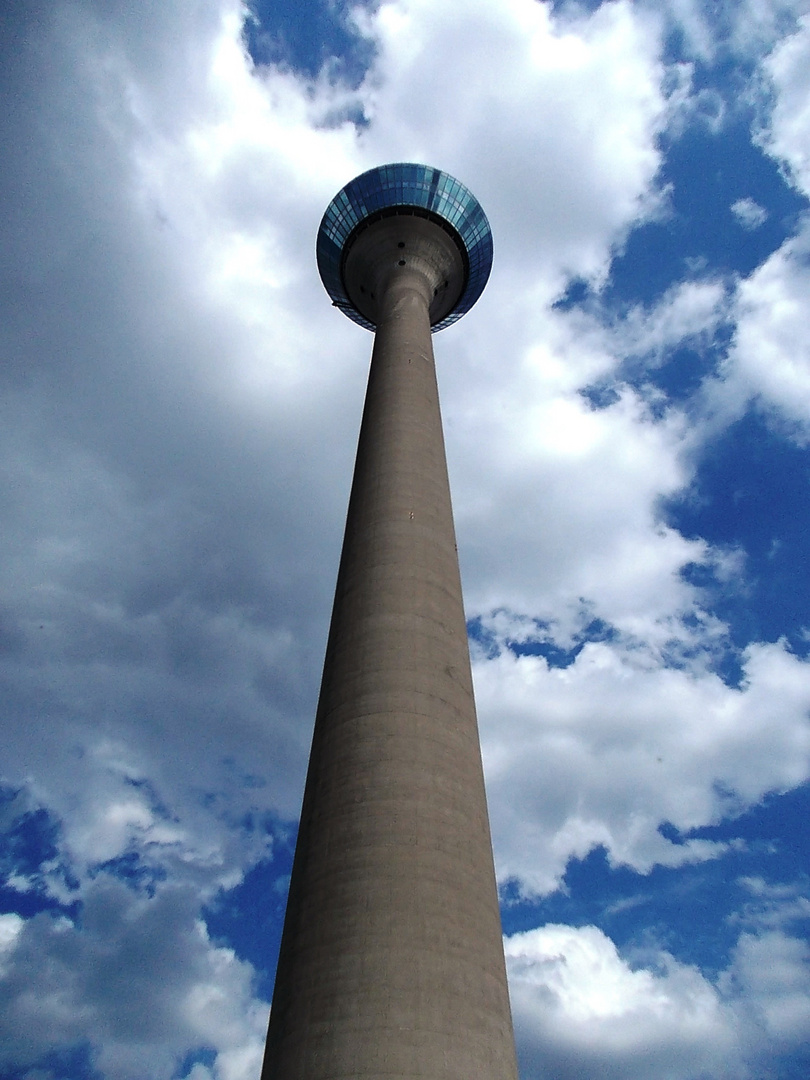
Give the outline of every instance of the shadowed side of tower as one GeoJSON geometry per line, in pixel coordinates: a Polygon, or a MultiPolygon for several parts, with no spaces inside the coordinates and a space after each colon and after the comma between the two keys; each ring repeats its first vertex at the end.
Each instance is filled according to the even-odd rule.
{"type": "MultiPolygon", "coordinates": [[[[385,1077],[419,1080],[516,1080],[516,1067],[488,820],[431,337],[431,323],[450,321],[470,290],[470,258],[460,235],[433,211],[423,215],[397,203],[396,212],[363,219],[341,251],[341,282],[359,317],[377,328],[269,1027],[263,1080],[368,1080],[385,1077]]],[[[416,166],[386,166],[387,170],[422,169],[416,166]]],[[[423,169],[431,183],[438,171],[423,169]]]]}

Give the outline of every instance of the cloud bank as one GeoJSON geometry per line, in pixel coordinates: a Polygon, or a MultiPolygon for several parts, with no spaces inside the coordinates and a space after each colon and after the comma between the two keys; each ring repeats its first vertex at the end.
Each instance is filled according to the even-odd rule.
{"type": "MultiPolygon", "coordinates": [[[[759,69],[772,104],[758,138],[807,193],[806,19],[781,32],[784,7],[754,4],[721,34],[692,3],[658,11],[619,0],[596,7],[474,0],[466,5],[393,0],[348,13],[372,57],[361,80],[346,84],[328,63],[315,78],[289,64],[255,66],[242,38],[246,10],[232,0],[131,5],[63,0],[15,7],[3,48],[3,188],[2,415],[4,516],[0,638],[6,735],[2,813],[14,856],[6,883],[18,906],[0,918],[3,1068],[10,1074],[247,1080],[258,1074],[267,1011],[252,963],[209,934],[202,913],[260,862],[272,862],[298,810],[370,342],[326,303],[314,269],[314,232],[327,201],[350,177],[384,160],[427,160],[461,177],[483,202],[496,236],[496,269],[479,306],[436,341],[467,605],[477,627],[475,672],[499,874],[527,898],[556,889],[570,860],[603,846],[613,864],[645,871],[720,857],[728,845],[689,835],[810,777],[810,672],[784,641],[750,641],[739,658],[743,678],[735,685],[720,671],[730,632],[688,570],[698,566],[727,581],[745,572],[742,555],[668,524],[662,502],[690,490],[705,443],[753,401],[795,440],[806,442],[806,223],[744,280],[690,271],[653,303],[610,314],[600,300],[633,230],[671,214],[663,145],[701,95],[689,65],[666,56],[672,18],[691,34],[694,62],[731,43],[759,69]],[[729,325],[734,334],[722,367],[689,401],[664,401],[649,381],[625,378],[628,355],[652,372],[679,346],[707,347],[729,325]],[[590,291],[591,305],[562,303],[573,281],[590,291]],[[548,662],[549,648],[571,654],[566,666],[548,662]]],[[[506,940],[524,1074],[746,1078],[760,1061],[800,1046],[810,1030],[806,945],[789,927],[745,927],[727,969],[709,975],[661,950],[628,959],[598,927],[541,926],[506,940]]],[[[743,225],[756,223],[758,203],[742,200],[734,211],[743,225]]]]}

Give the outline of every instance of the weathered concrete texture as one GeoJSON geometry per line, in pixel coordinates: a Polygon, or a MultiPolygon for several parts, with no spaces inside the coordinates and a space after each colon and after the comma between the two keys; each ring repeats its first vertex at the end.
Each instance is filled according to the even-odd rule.
{"type": "Polygon", "coordinates": [[[385,289],[374,349],[270,1022],[263,1080],[515,1080],[517,1074],[473,693],[428,314],[435,283],[408,266],[394,271],[385,289]]]}

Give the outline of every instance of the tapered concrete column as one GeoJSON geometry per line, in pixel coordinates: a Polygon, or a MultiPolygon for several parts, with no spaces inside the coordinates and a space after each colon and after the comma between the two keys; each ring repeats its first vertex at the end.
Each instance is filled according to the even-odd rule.
{"type": "Polygon", "coordinates": [[[429,319],[442,280],[416,260],[388,267],[375,278],[376,334],[268,1034],[263,1080],[513,1080],[517,1076],[489,829],[429,319]]]}

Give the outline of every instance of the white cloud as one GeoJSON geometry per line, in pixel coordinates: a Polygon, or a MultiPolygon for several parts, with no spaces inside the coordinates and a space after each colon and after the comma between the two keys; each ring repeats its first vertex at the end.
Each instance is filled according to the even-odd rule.
{"type": "Polygon", "coordinates": [[[663,7],[683,35],[684,49],[688,56],[710,63],[723,55],[735,55],[746,60],[757,60],[766,54],[807,8],[806,0],[737,0],[733,3],[706,5],[697,0],[667,0],[663,5],[655,4],[656,9],[663,7]]]}
{"type": "Polygon", "coordinates": [[[0,978],[4,973],[6,958],[12,953],[24,924],[23,918],[14,913],[0,914],[0,978]]]}
{"type": "Polygon", "coordinates": [[[736,201],[731,205],[730,209],[742,227],[749,231],[753,231],[764,223],[768,216],[767,211],[752,199],[747,197],[736,201]]]}
{"type": "Polygon", "coordinates": [[[655,206],[654,179],[660,160],[654,137],[666,121],[658,23],[624,2],[605,4],[590,16],[556,24],[547,5],[513,0],[497,5],[481,0],[465,5],[463,18],[453,5],[422,0],[383,3],[366,24],[378,45],[378,57],[363,89],[373,126],[364,141],[378,159],[429,158],[473,185],[491,220],[496,238],[496,271],[485,301],[490,312],[527,288],[533,278],[558,289],[565,272],[600,279],[606,274],[611,250],[632,222],[655,206]],[[482,69],[487,71],[486,88],[474,94],[482,69]]]}
{"type": "Polygon", "coordinates": [[[771,80],[775,97],[768,131],[764,135],[765,145],[772,154],[785,162],[797,186],[806,193],[810,193],[810,14],[805,14],[799,21],[795,33],[779,43],[768,58],[765,68],[771,80]]]}
{"type": "Polygon", "coordinates": [[[726,8],[730,21],[729,45],[740,55],[758,57],[778,43],[808,11],[807,0],[743,0],[743,2],[731,4],[726,8]]]}
{"type": "Polygon", "coordinates": [[[260,1066],[268,1007],[252,997],[252,968],[238,960],[230,950],[214,947],[195,918],[199,903],[195,889],[176,885],[161,888],[153,898],[135,894],[119,882],[103,874],[86,890],[80,926],[42,913],[17,926],[14,960],[0,980],[0,1062],[17,1070],[37,1064],[55,1044],[75,1044],[90,1037],[95,1047],[94,1066],[110,1080],[130,1080],[145,1075],[170,1077],[190,1049],[213,1046],[217,1051],[216,1074],[226,1080],[252,1080],[260,1066]]]}
{"type": "Polygon", "coordinates": [[[585,1075],[634,1080],[653,1075],[669,1080],[691,1080],[693,1076],[738,1077],[744,1075],[738,1055],[736,1020],[713,986],[695,968],[682,965],[665,953],[657,954],[657,970],[630,966],[618,953],[612,941],[596,928],[549,925],[504,939],[513,1010],[519,1034],[518,1045],[523,1073],[526,1077],[551,1073],[563,1080],[585,1075]]]}
{"type": "Polygon", "coordinates": [[[655,864],[675,866],[718,856],[726,847],[703,840],[673,845],[657,829],[665,821],[684,832],[716,822],[757,803],[767,792],[787,790],[810,778],[810,668],[779,644],[750,646],[745,657],[745,682],[736,690],[708,671],[666,668],[645,650],[618,642],[587,644],[567,669],[550,669],[541,656],[515,656],[505,649],[495,658],[476,662],[475,677],[499,878],[513,879],[526,894],[549,892],[558,886],[570,856],[582,858],[593,848],[603,844],[611,861],[646,873],[655,864]]]}
{"type": "Polygon", "coordinates": [[[527,1078],[552,1073],[564,1080],[589,1075],[635,1080],[653,1075],[670,1080],[691,1080],[696,1076],[742,1080],[767,1073],[774,1056],[803,1050],[810,1032],[810,953],[805,942],[778,930],[742,934],[733,950],[730,965],[712,982],[696,968],[680,963],[664,950],[648,949],[636,955],[621,956],[611,939],[595,926],[573,927],[551,924],[504,939],[522,1072],[527,1078]]]}
{"type": "MultiPolygon", "coordinates": [[[[810,227],[806,217],[799,220],[796,231],[740,284],[731,314],[738,326],[720,382],[708,384],[705,395],[709,409],[721,423],[737,418],[751,400],[757,401],[777,420],[777,426],[791,428],[799,441],[806,443],[810,418],[810,384],[807,373],[810,365],[806,329],[805,301],[809,282],[807,261],[810,227]]],[[[810,54],[810,23],[807,14],[799,18],[795,31],[776,44],[764,64],[768,90],[760,104],[769,117],[758,135],[764,148],[783,165],[795,186],[805,194],[810,193],[810,150],[808,115],[808,58],[810,54]]],[[[755,227],[762,221],[759,207],[750,199],[741,199],[731,207],[744,226],[755,227]]]]}
{"type": "Polygon", "coordinates": [[[810,948],[805,940],[791,936],[780,930],[772,930],[757,934],[743,934],[738,941],[730,967],[723,980],[724,985],[740,996],[744,1009],[766,1033],[768,1040],[782,1052],[806,1045],[810,1035],[810,948]]]}
{"type": "Polygon", "coordinates": [[[615,355],[649,356],[652,361],[678,346],[690,345],[697,348],[705,347],[727,315],[726,290],[722,281],[712,280],[683,281],[673,286],[649,309],[637,306],[630,309],[613,327],[614,337],[610,344],[615,355]]]}
{"type": "Polygon", "coordinates": [[[758,399],[766,409],[794,428],[799,438],[806,442],[810,417],[810,346],[807,341],[805,304],[810,280],[807,255],[810,250],[810,223],[804,220],[797,234],[790,238],[746,279],[739,284],[734,313],[737,321],[736,335],[719,382],[712,386],[707,395],[715,407],[732,416],[747,400],[758,399]]]}
{"type": "Polygon", "coordinates": [[[451,414],[451,464],[459,482],[455,500],[468,608],[477,614],[501,607],[565,624],[581,610],[583,597],[591,614],[636,635],[655,639],[670,638],[679,614],[694,607],[695,595],[678,574],[685,562],[703,562],[708,554],[702,541],[688,541],[659,521],[657,500],[680,489],[689,477],[682,459],[684,420],[676,411],[656,421],[641,398],[627,389],[611,408],[595,410],[566,386],[576,365],[576,350],[558,355],[539,344],[526,358],[520,379],[493,389],[487,401],[470,402],[463,417],[451,414]],[[483,457],[475,445],[487,448],[483,457]]]}

